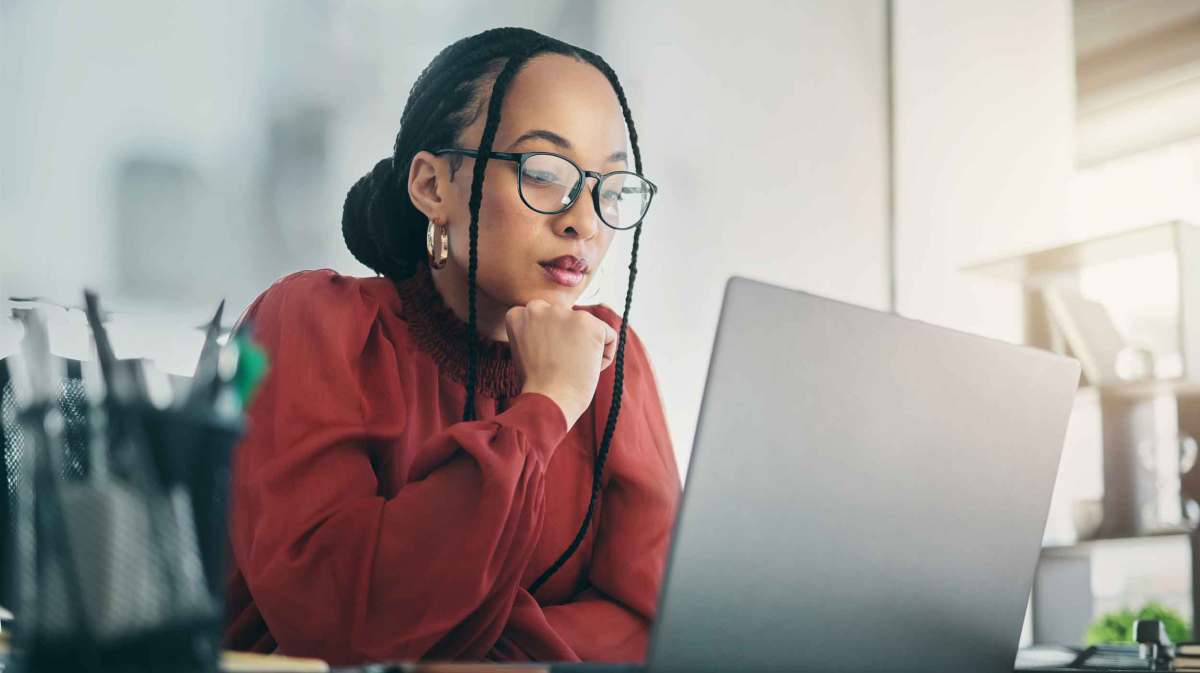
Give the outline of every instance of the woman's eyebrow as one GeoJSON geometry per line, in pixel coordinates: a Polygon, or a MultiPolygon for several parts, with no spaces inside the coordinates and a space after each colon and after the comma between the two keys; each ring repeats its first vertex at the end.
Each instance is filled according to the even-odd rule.
{"type": "MultiPolygon", "coordinates": [[[[524,133],[508,146],[510,150],[527,140],[536,139],[542,139],[552,143],[561,149],[568,150],[572,149],[572,145],[569,140],[554,132],[544,129],[533,129],[524,133]]],[[[627,153],[624,151],[616,151],[609,155],[607,162],[628,162],[627,153]]]]}
{"type": "Polygon", "coordinates": [[[548,141],[563,149],[571,149],[572,145],[568,140],[558,134],[548,130],[542,129],[534,129],[524,133],[520,136],[510,145],[510,149],[527,140],[540,138],[548,141]]]}

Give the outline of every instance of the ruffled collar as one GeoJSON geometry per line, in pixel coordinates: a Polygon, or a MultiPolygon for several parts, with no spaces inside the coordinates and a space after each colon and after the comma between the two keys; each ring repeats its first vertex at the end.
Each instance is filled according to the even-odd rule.
{"type": "MultiPolygon", "coordinates": [[[[432,357],[444,373],[465,386],[468,357],[468,325],[457,317],[441,296],[433,282],[431,272],[426,264],[418,264],[417,271],[410,277],[395,284],[401,300],[400,314],[408,323],[410,333],[416,345],[432,357]]],[[[480,337],[478,353],[478,392],[494,399],[514,397],[520,393],[520,386],[508,343],[480,337]]]]}

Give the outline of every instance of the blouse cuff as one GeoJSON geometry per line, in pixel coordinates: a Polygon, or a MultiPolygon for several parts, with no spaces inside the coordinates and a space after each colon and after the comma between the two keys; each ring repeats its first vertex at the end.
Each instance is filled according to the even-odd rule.
{"type": "Polygon", "coordinates": [[[497,421],[521,431],[526,437],[529,444],[547,465],[555,449],[565,438],[569,430],[564,413],[558,403],[544,394],[533,392],[525,392],[512,399],[510,407],[495,417],[497,421]]]}

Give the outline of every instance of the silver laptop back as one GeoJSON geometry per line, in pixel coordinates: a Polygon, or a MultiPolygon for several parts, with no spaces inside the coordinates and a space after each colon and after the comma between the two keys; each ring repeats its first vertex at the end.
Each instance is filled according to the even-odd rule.
{"type": "Polygon", "coordinates": [[[650,671],[793,671],[850,672],[1011,671],[1079,372],[1075,360],[737,277],[728,283],[708,376],[696,439],[648,659],[650,671]]]}

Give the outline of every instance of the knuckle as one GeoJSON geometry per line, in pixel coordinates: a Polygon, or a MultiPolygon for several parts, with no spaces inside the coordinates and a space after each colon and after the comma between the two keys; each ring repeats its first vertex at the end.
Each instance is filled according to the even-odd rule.
{"type": "Polygon", "coordinates": [[[594,339],[603,342],[606,336],[606,325],[598,319],[585,312],[576,312],[579,316],[575,319],[581,327],[594,339]]]}

